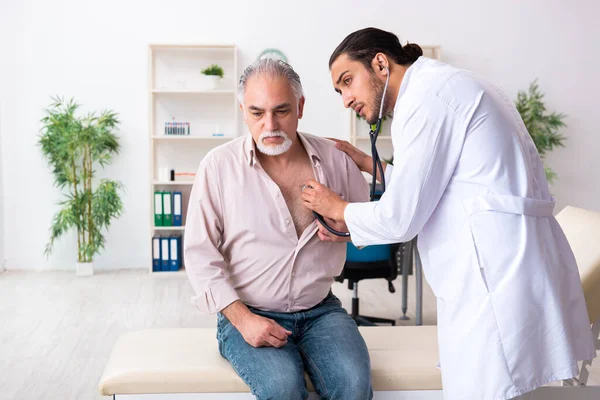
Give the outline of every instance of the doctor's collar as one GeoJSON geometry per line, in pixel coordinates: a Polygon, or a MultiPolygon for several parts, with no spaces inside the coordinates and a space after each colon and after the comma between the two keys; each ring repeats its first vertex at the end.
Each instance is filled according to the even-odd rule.
{"type": "Polygon", "coordinates": [[[402,80],[396,101],[395,107],[399,106],[398,105],[398,101],[406,91],[411,78],[413,74],[419,70],[427,60],[425,57],[421,56],[407,69],[402,79],[402,80]]]}

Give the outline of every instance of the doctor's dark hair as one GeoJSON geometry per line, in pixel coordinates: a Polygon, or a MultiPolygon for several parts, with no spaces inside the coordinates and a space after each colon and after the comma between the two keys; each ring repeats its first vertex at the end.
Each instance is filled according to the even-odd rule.
{"type": "Polygon", "coordinates": [[[410,65],[423,55],[423,51],[419,45],[412,43],[408,43],[404,46],[402,46],[397,36],[390,32],[384,31],[380,29],[370,27],[356,31],[347,36],[337,47],[329,59],[329,69],[340,55],[347,54],[351,60],[362,62],[369,71],[372,69],[371,63],[377,53],[382,53],[389,57],[396,63],[403,66],[410,65]]]}
{"type": "Polygon", "coordinates": [[[246,68],[239,79],[237,92],[238,100],[242,105],[244,102],[244,96],[248,79],[254,75],[265,76],[272,78],[277,77],[283,77],[287,79],[291,85],[291,86],[297,101],[304,95],[302,85],[299,76],[290,65],[283,61],[271,59],[270,58],[257,60],[246,68]]]}

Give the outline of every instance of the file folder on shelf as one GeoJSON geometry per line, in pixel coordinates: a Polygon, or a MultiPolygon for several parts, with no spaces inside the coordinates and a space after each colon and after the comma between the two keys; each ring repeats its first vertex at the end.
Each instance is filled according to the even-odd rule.
{"type": "Polygon", "coordinates": [[[160,238],[161,242],[161,271],[168,271],[169,269],[170,256],[169,247],[169,238],[160,238]]]}
{"type": "Polygon", "coordinates": [[[172,197],[171,192],[163,192],[163,197],[162,195],[163,203],[163,226],[173,226],[172,202],[172,197]]]}
{"type": "Polygon", "coordinates": [[[162,270],[161,261],[161,252],[160,237],[153,237],[152,242],[153,254],[152,258],[153,258],[152,272],[158,272],[162,270]]]}
{"type": "Polygon", "coordinates": [[[182,226],[182,193],[180,192],[174,192],[173,195],[173,226],[182,226]]]}
{"type": "Polygon", "coordinates": [[[181,264],[180,237],[169,237],[170,243],[170,271],[177,271],[181,268],[181,264]]]}
{"type": "Polygon", "coordinates": [[[154,225],[157,226],[163,226],[164,221],[163,214],[163,196],[162,192],[155,192],[154,195],[154,225]]]}

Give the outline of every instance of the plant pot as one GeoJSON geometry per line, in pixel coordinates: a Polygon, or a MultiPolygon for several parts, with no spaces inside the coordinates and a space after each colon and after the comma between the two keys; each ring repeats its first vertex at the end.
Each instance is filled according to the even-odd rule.
{"type": "Polygon", "coordinates": [[[217,89],[219,83],[221,78],[219,76],[215,75],[204,75],[203,80],[203,89],[206,90],[213,90],[217,89]]]}
{"type": "Polygon", "coordinates": [[[82,276],[90,276],[94,275],[93,264],[92,262],[86,262],[84,263],[78,262],[76,268],[76,275],[81,277],[82,276]]]}

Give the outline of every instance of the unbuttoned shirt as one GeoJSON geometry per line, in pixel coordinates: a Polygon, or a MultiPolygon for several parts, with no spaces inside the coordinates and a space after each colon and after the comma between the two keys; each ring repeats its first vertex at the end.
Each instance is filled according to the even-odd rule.
{"type": "MultiPolygon", "coordinates": [[[[313,307],[326,297],[334,280],[342,271],[346,255],[346,243],[323,242],[318,237],[316,220],[311,223],[299,237],[283,195],[278,186],[263,169],[256,155],[256,147],[251,135],[247,135],[211,150],[201,162],[190,196],[184,241],[185,268],[195,293],[194,301],[198,308],[206,314],[214,314],[239,299],[246,305],[267,311],[284,312],[295,312],[313,307]]],[[[368,184],[354,162],[330,140],[298,132],[299,141],[303,144],[313,167],[314,178],[348,201],[363,202],[368,200],[368,184]]],[[[300,186],[296,195],[302,195],[300,186]]]]}

